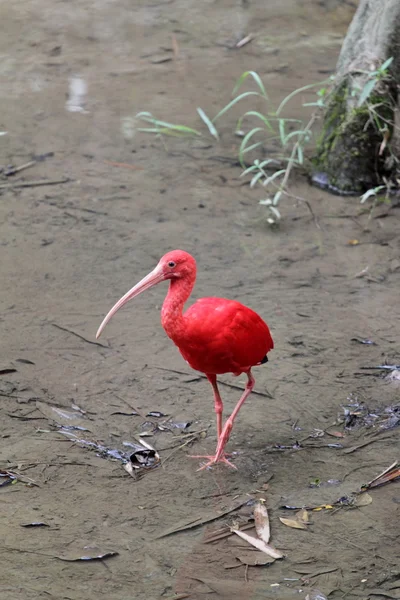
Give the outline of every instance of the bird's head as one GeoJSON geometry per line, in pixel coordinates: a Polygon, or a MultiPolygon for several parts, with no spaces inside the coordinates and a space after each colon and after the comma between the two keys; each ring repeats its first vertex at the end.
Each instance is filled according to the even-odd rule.
{"type": "Polygon", "coordinates": [[[188,253],[181,250],[173,250],[173,251],[166,253],[160,260],[155,270],[159,269],[163,274],[163,279],[178,279],[190,276],[196,275],[196,260],[188,253]]]}
{"type": "Polygon", "coordinates": [[[96,335],[96,339],[99,338],[103,330],[108,322],[116,312],[130,300],[146,290],[165,280],[189,279],[194,282],[196,271],[196,260],[188,253],[181,250],[174,250],[165,254],[154,269],[130,290],[116,303],[106,316],[100,326],[96,335]]]}

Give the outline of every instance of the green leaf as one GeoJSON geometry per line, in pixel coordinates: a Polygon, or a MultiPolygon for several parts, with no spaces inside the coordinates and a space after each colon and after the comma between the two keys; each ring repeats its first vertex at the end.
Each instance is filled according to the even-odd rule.
{"type": "Polygon", "coordinates": [[[302,105],[303,107],[314,106],[319,107],[321,108],[325,106],[324,100],[320,98],[315,102],[303,103],[302,105]]]}
{"type": "Polygon", "coordinates": [[[256,128],[255,128],[246,134],[241,143],[239,149],[239,161],[243,169],[245,166],[243,162],[243,155],[248,142],[254,134],[260,131],[264,131],[264,129],[260,127],[256,128]]]}
{"type": "Polygon", "coordinates": [[[217,114],[212,120],[213,123],[218,119],[238,102],[243,99],[249,96],[259,96],[261,95],[257,92],[251,91],[243,93],[235,98],[229,103],[219,112],[217,114]]]}
{"type": "Polygon", "coordinates": [[[300,144],[297,148],[298,162],[298,163],[302,165],[304,161],[303,149],[302,148],[300,144]]]}
{"type": "Polygon", "coordinates": [[[278,162],[277,160],[273,159],[267,159],[262,162],[258,164],[259,168],[263,168],[267,165],[271,163],[277,164],[278,162]]]}
{"type": "Polygon", "coordinates": [[[279,128],[280,140],[283,147],[286,143],[285,132],[285,120],[283,119],[279,119],[278,125],[279,123],[279,128]]]}
{"type": "MultiPolygon", "coordinates": [[[[273,204],[275,207],[278,203],[283,192],[281,191],[283,190],[278,190],[275,194],[273,200],[273,204]]],[[[272,207],[271,208],[272,210],[272,207]]]]}
{"type": "Polygon", "coordinates": [[[267,186],[278,177],[282,175],[286,172],[286,169],[281,169],[277,171],[276,171],[263,182],[263,186],[265,187],[267,186]]]}
{"type": "MultiPolygon", "coordinates": [[[[185,135],[185,134],[201,136],[201,132],[187,126],[174,124],[156,119],[151,113],[147,112],[140,112],[136,114],[136,118],[139,118],[144,121],[154,125],[157,130],[153,131],[147,130],[147,132],[166,133],[173,135],[185,135]]],[[[138,131],[146,131],[143,129],[138,129],[138,131]]]]}
{"type": "Polygon", "coordinates": [[[269,206],[269,210],[273,213],[277,220],[279,220],[281,219],[281,215],[279,211],[276,207],[272,206],[269,206]]]}
{"type": "Polygon", "coordinates": [[[197,108],[197,111],[200,117],[206,125],[208,127],[210,134],[218,140],[219,140],[219,136],[217,130],[213,124],[212,122],[201,108],[197,108]]]}
{"type": "Polygon", "coordinates": [[[387,186],[381,185],[374,188],[372,188],[368,190],[360,197],[360,202],[362,203],[366,202],[366,200],[372,196],[375,196],[387,186]]]}
{"type": "Polygon", "coordinates": [[[244,154],[253,150],[257,147],[261,146],[264,143],[262,142],[257,142],[247,147],[243,150],[242,154],[244,154]]]}
{"type": "Polygon", "coordinates": [[[360,107],[364,104],[371,94],[376,84],[376,79],[372,79],[368,81],[367,81],[363,88],[359,98],[358,101],[357,106],[360,107]]]}
{"type": "Polygon", "coordinates": [[[244,170],[241,174],[240,177],[242,177],[258,169],[258,165],[252,164],[254,165],[252,165],[244,170]]]}
{"type": "Polygon", "coordinates": [[[322,84],[326,84],[329,80],[325,80],[322,82],[318,82],[313,84],[309,84],[305,86],[303,86],[297,89],[292,92],[287,96],[284,99],[280,104],[276,112],[277,117],[289,100],[299,93],[313,88],[322,84]]]}
{"type": "Polygon", "coordinates": [[[381,66],[379,69],[380,72],[387,70],[388,68],[392,63],[394,59],[393,55],[392,57],[388,58],[381,66]]]}
{"type": "Polygon", "coordinates": [[[249,76],[252,77],[255,82],[260,90],[262,96],[266,99],[268,99],[268,96],[266,92],[265,88],[259,75],[254,71],[245,71],[239,78],[233,90],[232,95],[235,95],[244,82],[249,76]]]}
{"type": "Polygon", "coordinates": [[[256,111],[249,111],[242,115],[238,121],[238,123],[236,129],[241,129],[242,123],[245,117],[248,116],[254,116],[260,119],[269,130],[274,134],[274,130],[271,124],[269,118],[264,115],[256,111]]]}
{"type": "Polygon", "coordinates": [[[250,183],[250,188],[253,188],[261,177],[263,177],[264,174],[263,171],[260,171],[254,175],[250,183]]]}
{"type": "Polygon", "coordinates": [[[296,130],[298,131],[294,131],[287,135],[285,139],[285,143],[287,143],[292,137],[297,136],[300,138],[306,133],[304,130],[296,130]]]}

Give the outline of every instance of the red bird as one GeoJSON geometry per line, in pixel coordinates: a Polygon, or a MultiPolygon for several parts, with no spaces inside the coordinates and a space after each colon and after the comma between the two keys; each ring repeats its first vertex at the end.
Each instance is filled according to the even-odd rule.
{"type": "Polygon", "coordinates": [[[208,462],[201,469],[222,461],[235,469],[236,468],[227,458],[224,451],[225,446],[229,439],[234,421],[241,407],[254,388],[255,380],[251,371],[252,367],[267,362],[267,353],[275,347],[268,327],[256,312],[236,301],[215,297],[201,298],[183,313],[183,308],[190,295],[195,283],[196,275],[196,261],[190,254],[181,250],[174,250],[164,255],[154,269],[119,300],[105,317],[96,334],[96,339],[100,336],[104,328],[113,315],[130,300],[146,290],[164,280],[170,280],[170,286],[161,310],[161,321],[163,328],[178,348],[183,357],[192,368],[205,374],[213,387],[217,427],[218,442],[215,456],[196,456],[196,458],[207,458],[208,462]],[[217,385],[217,375],[230,372],[236,375],[246,373],[248,380],[246,387],[232,414],[223,425],[222,420],[223,405],[217,385]]]}

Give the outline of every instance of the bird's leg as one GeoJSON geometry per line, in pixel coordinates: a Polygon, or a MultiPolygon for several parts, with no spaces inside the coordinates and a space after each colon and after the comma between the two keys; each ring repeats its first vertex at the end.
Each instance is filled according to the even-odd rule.
{"type": "MultiPolygon", "coordinates": [[[[223,403],[219,391],[217,384],[217,376],[214,374],[205,374],[213,387],[214,395],[215,410],[217,421],[217,438],[219,443],[220,438],[222,434],[222,423],[223,403]]],[[[209,455],[192,455],[191,458],[205,458],[210,459],[210,463],[206,464],[211,464],[214,457],[209,455]]],[[[224,462],[230,466],[236,468],[227,459],[225,455],[221,456],[219,461],[224,462]]]]}
{"type": "Polygon", "coordinates": [[[215,410],[217,422],[217,438],[219,441],[222,431],[222,423],[223,403],[219,391],[217,384],[217,378],[215,374],[206,374],[207,377],[211,384],[213,388],[214,394],[214,398],[215,410]]]}
{"type": "Polygon", "coordinates": [[[234,468],[236,468],[226,457],[224,450],[225,446],[229,439],[233,426],[234,421],[242,406],[254,388],[255,380],[250,369],[247,373],[248,379],[245,390],[231,415],[227,420],[219,437],[215,457],[208,456],[203,458],[210,458],[209,462],[202,466],[199,470],[201,470],[218,462],[223,462],[234,468]]]}

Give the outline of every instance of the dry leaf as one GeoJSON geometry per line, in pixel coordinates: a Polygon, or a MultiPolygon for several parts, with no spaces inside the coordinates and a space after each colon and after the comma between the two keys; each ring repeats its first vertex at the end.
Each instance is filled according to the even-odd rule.
{"type": "Polygon", "coordinates": [[[130,476],[136,479],[137,477],[137,473],[138,472],[134,471],[132,464],[130,462],[123,464],[123,468],[128,472],[130,476]]]}
{"type": "Polygon", "coordinates": [[[246,552],[242,552],[235,557],[243,564],[250,566],[260,566],[268,564],[272,564],[276,559],[270,556],[271,555],[267,555],[263,552],[259,552],[250,551],[246,552]]]}
{"type": "Polygon", "coordinates": [[[254,35],[250,34],[248,35],[236,43],[235,47],[238,48],[240,48],[251,42],[253,38],[253,36],[254,35]]]}
{"type": "Polygon", "coordinates": [[[283,558],[283,554],[278,550],[267,544],[261,540],[244,532],[237,529],[232,528],[231,530],[240,537],[255,547],[262,552],[263,552],[275,559],[283,558]]]}
{"type": "Polygon", "coordinates": [[[90,431],[85,426],[88,422],[81,413],[77,412],[69,411],[63,408],[56,407],[40,401],[36,401],[36,407],[45,417],[61,426],[68,427],[72,427],[86,431],[90,431]]]}
{"type": "Polygon", "coordinates": [[[366,506],[372,503],[372,497],[367,493],[361,493],[363,494],[358,495],[354,503],[354,506],[361,507],[366,506]]]}
{"type": "Polygon", "coordinates": [[[338,438],[343,438],[345,437],[344,433],[337,431],[326,431],[327,435],[338,438]]]}
{"type": "Polygon", "coordinates": [[[332,509],[335,507],[332,505],[320,505],[322,506],[318,506],[311,509],[312,510],[316,512],[319,511],[326,509],[332,509]]]}
{"type": "Polygon", "coordinates": [[[390,139],[391,134],[388,128],[384,133],[382,141],[380,145],[379,152],[379,156],[383,156],[382,155],[390,139]]]}
{"type": "Polygon", "coordinates": [[[264,502],[258,501],[254,508],[254,518],[256,531],[259,538],[268,545],[270,538],[270,530],[269,519],[267,509],[264,502]]]}
{"type": "Polygon", "coordinates": [[[348,241],[348,245],[353,246],[359,245],[360,244],[359,240],[355,239],[353,239],[348,241]]]}
{"type": "Polygon", "coordinates": [[[285,525],[292,528],[306,530],[307,528],[308,527],[304,523],[299,521],[295,519],[290,519],[282,517],[279,517],[280,521],[285,525]]]}
{"type": "Polygon", "coordinates": [[[296,519],[301,522],[305,524],[309,523],[309,517],[308,513],[306,509],[302,509],[297,513],[296,514],[296,519]]]}
{"type": "Polygon", "coordinates": [[[60,560],[69,562],[82,561],[88,561],[103,560],[110,557],[118,556],[119,553],[113,550],[101,550],[94,546],[86,546],[81,550],[69,550],[64,554],[57,556],[60,560]]]}

